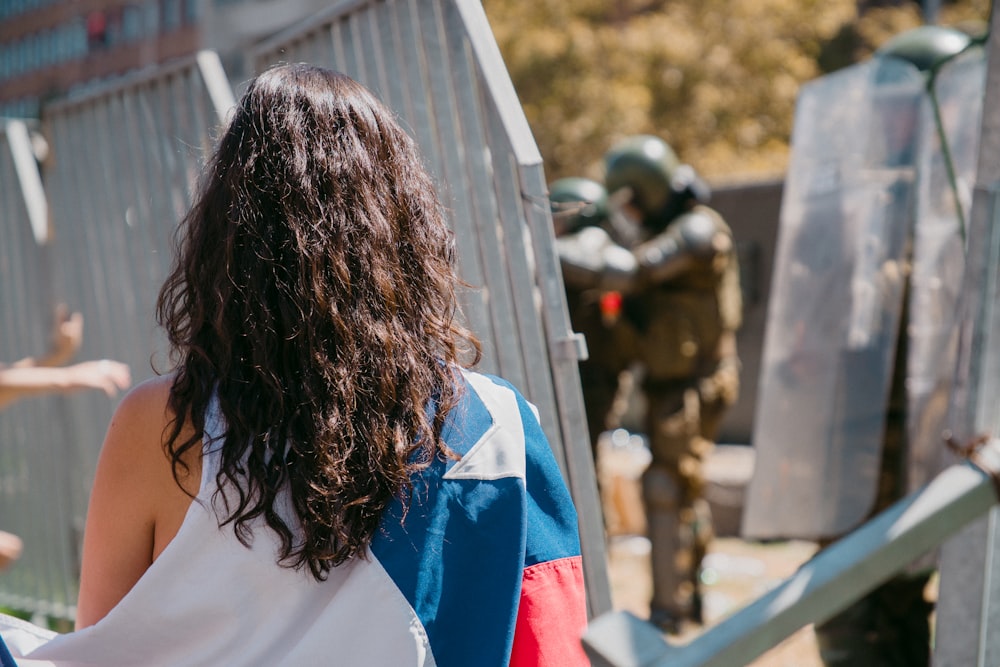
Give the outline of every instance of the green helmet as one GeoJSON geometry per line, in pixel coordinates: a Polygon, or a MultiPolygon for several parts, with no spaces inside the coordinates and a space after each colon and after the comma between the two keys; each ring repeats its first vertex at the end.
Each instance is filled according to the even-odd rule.
{"type": "Polygon", "coordinates": [[[968,34],[959,30],[935,25],[925,25],[894,36],[875,52],[876,56],[897,58],[909,62],[922,72],[932,71],[968,48],[973,40],[968,34]]]}
{"type": "Polygon", "coordinates": [[[627,138],[612,147],[604,156],[605,176],[605,186],[612,195],[626,187],[631,190],[630,202],[639,209],[645,219],[660,216],[667,208],[676,191],[673,180],[681,163],[672,148],[660,138],[649,135],[639,135],[627,138]]]}
{"type": "Polygon", "coordinates": [[[607,218],[607,193],[603,185],[593,180],[580,177],[569,177],[555,180],[549,187],[549,196],[556,236],[568,233],[587,226],[599,226],[607,218]]]}

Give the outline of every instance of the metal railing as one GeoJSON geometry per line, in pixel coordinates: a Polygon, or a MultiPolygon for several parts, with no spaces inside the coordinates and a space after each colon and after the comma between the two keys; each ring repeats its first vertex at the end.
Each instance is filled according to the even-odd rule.
{"type": "MultiPolygon", "coordinates": [[[[67,616],[75,599],[75,552],[69,539],[74,524],[65,516],[73,462],[62,455],[63,449],[55,443],[65,443],[72,434],[60,399],[45,397],[7,407],[0,424],[0,529],[20,535],[33,564],[6,572],[0,595],[0,604],[57,616],[67,616]]],[[[36,129],[19,120],[6,120],[0,134],[0,234],[3,250],[0,254],[0,359],[10,362],[44,353],[48,339],[53,300],[51,276],[54,260],[47,209],[31,135],[36,129]]]]}
{"type": "MultiPolygon", "coordinates": [[[[55,304],[61,302],[84,314],[84,342],[77,359],[113,358],[130,364],[135,383],[152,376],[151,358],[163,360],[164,345],[154,326],[153,305],[171,260],[171,235],[190,202],[205,151],[213,144],[215,131],[233,103],[232,91],[215,53],[205,52],[167,67],[142,72],[44,107],[41,130],[49,148],[41,170],[46,201],[39,181],[30,179],[35,157],[24,157],[26,137],[16,121],[8,123],[0,169],[0,227],[4,240],[0,256],[0,359],[8,361],[45,352],[55,304]]],[[[61,397],[45,397],[17,403],[0,413],[0,527],[24,539],[24,557],[0,579],[0,605],[68,620],[75,616],[82,531],[96,457],[114,406],[100,391],[61,397]]]]}

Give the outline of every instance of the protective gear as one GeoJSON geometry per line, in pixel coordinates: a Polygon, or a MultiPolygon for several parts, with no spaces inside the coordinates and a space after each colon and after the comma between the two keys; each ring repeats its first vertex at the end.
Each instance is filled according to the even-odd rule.
{"type": "Polygon", "coordinates": [[[670,280],[695,268],[698,263],[712,262],[716,257],[729,255],[733,248],[731,235],[718,214],[706,207],[700,207],[677,217],[666,230],[638,247],[635,252],[641,284],[653,285],[670,280]]]}
{"type": "Polygon", "coordinates": [[[974,48],[965,52],[942,69],[936,79],[935,90],[941,113],[942,126],[952,160],[951,171],[937,146],[941,144],[935,132],[924,130],[933,137],[925,139],[933,148],[920,166],[914,228],[914,258],[910,284],[912,309],[907,320],[909,336],[906,369],[907,443],[904,465],[908,477],[904,486],[907,491],[924,486],[942,467],[941,444],[948,398],[951,394],[952,372],[955,366],[958,325],[957,307],[965,265],[965,242],[956,209],[965,212],[966,220],[972,204],[972,184],[975,180],[987,59],[981,48],[974,48]]]}
{"type": "Polygon", "coordinates": [[[571,234],[556,238],[556,248],[560,258],[564,283],[568,287],[576,289],[596,289],[604,291],[619,291],[631,289],[638,271],[638,264],[632,252],[614,242],[608,233],[600,227],[584,227],[571,234]]]}
{"type": "Polygon", "coordinates": [[[708,505],[702,496],[705,488],[704,463],[714,447],[714,439],[724,408],[720,402],[704,402],[696,386],[665,391],[647,391],[649,406],[646,427],[649,433],[652,461],[643,476],[643,495],[650,541],[653,588],[650,620],[667,632],[677,632],[684,619],[702,623],[700,567],[712,538],[711,515],[708,505]]]}
{"type": "Polygon", "coordinates": [[[603,225],[608,216],[607,203],[607,192],[603,185],[594,180],[577,177],[569,177],[555,180],[548,189],[556,238],[571,233],[585,227],[599,227],[603,225]]]}
{"type": "Polygon", "coordinates": [[[664,141],[654,136],[641,135],[628,138],[617,144],[605,154],[605,185],[609,193],[616,193],[628,187],[628,202],[639,210],[644,220],[663,217],[669,209],[674,193],[671,180],[680,163],[672,148],[664,141]]]}
{"type": "Polygon", "coordinates": [[[818,539],[847,532],[864,520],[874,503],[885,412],[903,295],[900,277],[915,180],[914,151],[899,152],[883,139],[882,125],[889,123],[888,108],[918,103],[924,93],[922,77],[905,62],[894,60],[861,63],[804,85],[800,94],[792,138],[792,153],[783,198],[754,426],[755,470],[746,491],[742,528],[745,537],[818,539]],[[881,77],[882,67],[894,69],[893,77],[881,77]]]}
{"type": "MultiPolygon", "coordinates": [[[[894,373],[905,373],[901,388],[907,421],[903,493],[916,489],[940,470],[944,460],[941,436],[954,359],[958,292],[964,267],[964,245],[956,219],[955,201],[927,97],[925,76],[908,62],[891,56],[858,64],[804,85],[800,94],[783,203],[760,379],[754,437],[757,464],[746,494],[743,522],[744,537],[817,539],[840,536],[866,520],[875,505],[890,389],[894,373]],[[909,352],[901,370],[893,360],[901,332],[909,352]],[[907,127],[898,110],[914,109],[907,127]],[[889,142],[884,129],[894,126],[899,135],[889,142]],[[908,300],[912,305],[906,318],[901,313],[908,300]]],[[[976,50],[965,53],[942,69],[935,81],[959,185],[974,179],[982,96],[986,59],[976,50]]]]}
{"type": "Polygon", "coordinates": [[[971,46],[973,40],[969,35],[956,29],[933,25],[924,25],[896,36],[889,40],[875,52],[875,57],[890,58],[897,58],[908,62],[922,72],[932,72],[971,46]]]}
{"type": "Polygon", "coordinates": [[[626,295],[623,307],[624,321],[621,333],[624,347],[635,350],[637,359],[646,370],[646,383],[654,385],[671,385],[688,383],[712,375],[720,361],[727,355],[735,356],[735,347],[722,352],[724,334],[734,332],[740,327],[742,315],[742,300],[739,285],[739,272],[731,231],[719,214],[706,206],[697,206],[694,210],[678,217],[660,234],[637,248],[639,286],[626,295]]]}
{"type": "Polygon", "coordinates": [[[642,225],[650,235],[659,233],[679,214],[692,203],[707,203],[711,190],[690,165],[681,164],[672,148],[660,138],[648,135],[639,135],[622,140],[604,155],[605,182],[612,207],[627,205],[634,207],[638,212],[642,225]]]}
{"type": "MultiPolygon", "coordinates": [[[[970,208],[961,183],[974,179],[986,61],[965,36],[929,25],[891,41],[872,59],[807,84],[800,94],[782,210],[755,425],[756,469],[746,492],[743,528],[746,537],[818,539],[822,547],[908,494],[939,471],[946,457],[941,436],[957,341],[957,298],[964,266],[963,212],[970,208]]],[[[928,665],[930,605],[922,598],[928,575],[926,563],[918,562],[815,629],[825,665],[928,665]]]]}
{"type": "Polygon", "coordinates": [[[707,188],[689,166],[680,164],[670,147],[657,137],[639,136],[615,146],[605,157],[610,207],[628,203],[641,218],[642,242],[635,247],[636,279],[631,289],[623,289],[622,317],[617,332],[618,348],[629,352],[642,369],[642,390],[646,398],[645,430],[649,439],[652,460],[644,476],[644,497],[651,548],[653,588],[650,620],[666,631],[675,633],[683,620],[701,621],[700,567],[712,535],[711,518],[704,492],[703,468],[725,410],[735,402],[739,384],[735,334],[743,318],[739,272],[731,229],[717,212],[698,202],[707,196],[707,188]],[[673,501],[662,491],[671,484],[675,489],[673,501]]]}

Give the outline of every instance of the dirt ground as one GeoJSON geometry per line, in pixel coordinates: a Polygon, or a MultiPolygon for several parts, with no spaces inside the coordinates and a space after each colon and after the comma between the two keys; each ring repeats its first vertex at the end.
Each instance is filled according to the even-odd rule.
{"type": "MultiPolygon", "coordinates": [[[[753,467],[749,449],[744,447],[718,447],[705,468],[709,486],[706,494],[713,508],[714,523],[720,536],[713,541],[703,565],[705,627],[692,626],[679,636],[667,638],[673,644],[684,644],[728,615],[742,608],[782,582],[815,553],[817,548],[813,542],[797,541],[758,543],[738,539],[743,487],[753,467]]],[[[648,462],[648,453],[640,438],[619,432],[620,439],[610,434],[599,443],[597,467],[607,528],[609,533],[608,556],[613,605],[617,609],[626,610],[641,618],[647,617],[651,583],[648,539],[644,538],[645,522],[638,479],[648,462]]],[[[748,663],[748,667],[822,667],[811,625],[805,627],[754,661],[748,663]]]]}
{"type": "MultiPolygon", "coordinates": [[[[784,580],[816,552],[814,543],[799,541],[760,544],[729,537],[715,540],[705,561],[703,574],[706,623],[708,627],[753,601],[784,580]]],[[[642,536],[619,536],[611,539],[608,550],[609,569],[612,591],[612,601],[615,608],[629,611],[642,618],[648,614],[648,598],[651,586],[649,568],[649,542],[642,536]]],[[[806,626],[747,666],[753,667],[822,667],[811,626],[806,626]]],[[[705,629],[693,626],[678,637],[669,639],[670,643],[683,644],[699,635],[705,629]]]]}

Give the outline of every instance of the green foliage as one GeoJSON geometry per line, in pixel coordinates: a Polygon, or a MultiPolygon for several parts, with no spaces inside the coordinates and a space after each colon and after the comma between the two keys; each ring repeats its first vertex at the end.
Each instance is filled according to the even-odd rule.
{"type": "MultiPolygon", "coordinates": [[[[801,83],[869,56],[887,38],[921,23],[920,7],[913,2],[868,10],[859,19],[856,0],[506,0],[484,0],[484,6],[543,157],[549,179],[578,175],[600,179],[600,158],[612,143],[631,134],[650,133],[664,137],[682,157],[713,182],[779,175],[785,170],[796,97],[801,83]]],[[[987,17],[989,0],[962,0],[946,5],[938,22],[947,25],[987,17]]]]}
{"type": "Polygon", "coordinates": [[[23,611],[0,606],[0,613],[22,619],[23,620],[30,620],[32,615],[28,612],[23,611]]]}

